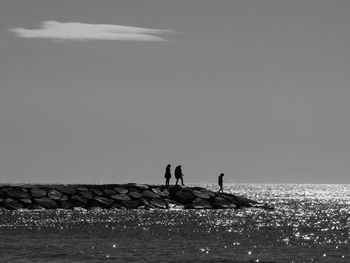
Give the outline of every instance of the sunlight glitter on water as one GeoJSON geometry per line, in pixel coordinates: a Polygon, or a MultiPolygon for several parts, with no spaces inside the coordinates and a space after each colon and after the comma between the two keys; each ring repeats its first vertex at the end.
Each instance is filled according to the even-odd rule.
{"type": "MultiPolygon", "coordinates": [[[[233,185],[229,189],[232,193],[274,204],[276,208],[273,212],[257,209],[235,210],[179,210],[175,211],[159,210],[90,210],[16,211],[0,211],[0,234],[1,253],[12,256],[11,260],[41,256],[47,258],[62,253],[72,258],[78,252],[81,262],[98,262],[103,257],[110,260],[131,261],[143,261],[147,262],[148,258],[158,261],[166,262],[170,255],[180,260],[208,259],[215,260],[233,257],[243,262],[271,261],[276,262],[345,262],[350,257],[348,249],[350,223],[349,216],[350,186],[276,185],[233,185]]],[[[35,262],[41,262],[39,257],[35,262]]]]}

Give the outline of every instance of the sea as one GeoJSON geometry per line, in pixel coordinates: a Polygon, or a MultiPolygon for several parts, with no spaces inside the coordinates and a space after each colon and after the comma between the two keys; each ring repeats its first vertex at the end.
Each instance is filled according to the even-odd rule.
{"type": "MultiPolygon", "coordinates": [[[[290,184],[225,184],[225,191],[275,206],[273,211],[254,208],[239,210],[81,210],[14,211],[0,210],[0,262],[53,262],[82,262],[86,263],[109,262],[237,262],[328,262],[350,262],[350,185],[290,184]]],[[[216,185],[200,185],[212,190],[218,189],[216,185]]]]}

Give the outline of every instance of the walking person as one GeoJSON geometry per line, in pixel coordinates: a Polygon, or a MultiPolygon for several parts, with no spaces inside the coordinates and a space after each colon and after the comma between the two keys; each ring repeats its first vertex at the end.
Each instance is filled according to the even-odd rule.
{"type": "Polygon", "coordinates": [[[220,192],[223,193],[223,179],[224,175],[222,172],[218,177],[218,184],[220,188],[218,192],[219,194],[220,192]]]}
{"type": "Polygon", "coordinates": [[[171,166],[169,163],[166,167],[165,174],[164,176],[166,180],[166,186],[169,187],[169,183],[171,176],[171,172],[170,168],[171,166]]]}
{"type": "Polygon", "coordinates": [[[184,186],[183,180],[183,176],[184,176],[181,169],[181,165],[178,165],[175,169],[174,173],[176,180],[176,184],[174,185],[178,185],[179,178],[181,181],[182,186],[184,186]]]}

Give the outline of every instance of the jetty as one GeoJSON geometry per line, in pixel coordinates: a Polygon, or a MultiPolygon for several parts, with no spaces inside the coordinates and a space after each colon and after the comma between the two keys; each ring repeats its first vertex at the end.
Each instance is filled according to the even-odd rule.
{"type": "Polygon", "coordinates": [[[271,210],[273,207],[241,196],[237,196],[229,193],[218,193],[202,187],[190,187],[155,185],[129,183],[127,184],[103,184],[99,185],[77,184],[70,184],[66,185],[62,184],[47,185],[43,184],[7,185],[0,185],[0,209],[16,210],[25,209],[29,210],[38,209],[44,210],[51,209],[74,209],[78,208],[89,209],[188,209],[229,209],[258,208],[271,210]]]}

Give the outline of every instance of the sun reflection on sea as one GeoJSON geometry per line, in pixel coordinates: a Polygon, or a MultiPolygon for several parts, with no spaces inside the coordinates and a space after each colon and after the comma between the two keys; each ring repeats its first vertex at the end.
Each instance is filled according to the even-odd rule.
{"type": "Polygon", "coordinates": [[[111,260],[140,260],[151,259],[166,262],[170,255],[178,259],[204,259],[218,260],[233,257],[244,262],[262,262],[266,261],[281,262],[349,262],[350,254],[348,250],[350,222],[350,186],[330,185],[233,185],[228,189],[232,193],[275,205],[275,211],[268,211],[257,209],[233,210],[177,210],[173,211],[163,210],[106,210],[100,209],[92,210],[12,211],[0,210],[0,244],[7,247],[6,255],[13,255],[10,261],[15,261],[16,256],[29,257],[40,255],[50,257],[51,253],[65,253],[73,256],[77,250],[85,262],[99,262],[102,256],[111,260]],[[11,254],[12,247],[16,253],[11,254]]]}

